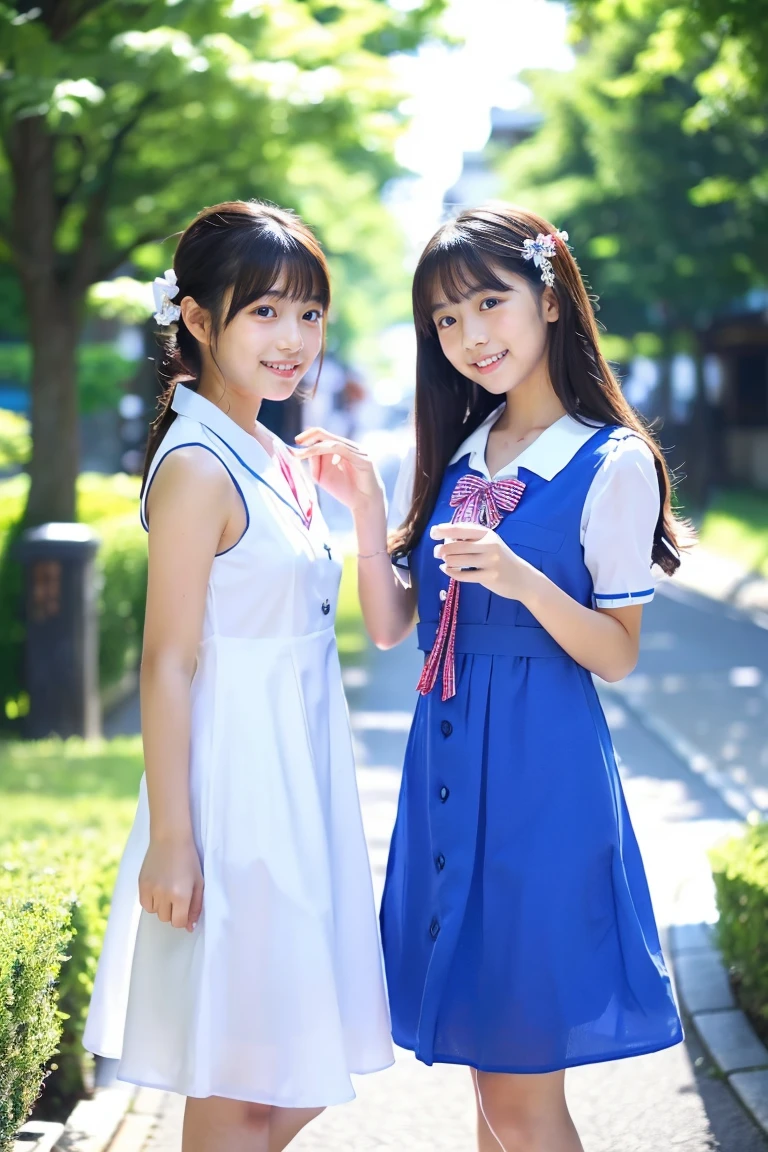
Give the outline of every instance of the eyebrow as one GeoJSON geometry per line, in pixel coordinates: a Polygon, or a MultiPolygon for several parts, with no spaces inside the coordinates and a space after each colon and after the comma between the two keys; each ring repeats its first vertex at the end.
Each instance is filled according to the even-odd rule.
{"type": "Polygon", "coordinates": [[[508,292],[513,290],[513,285],[505,285],[501,288],[481,286],[471,290],[467,295],[463,296],[461,301],[454,303],[444,301],[440,301],[434,304],[431,311],[432,317],[437,312],[444,309],[458,306],[458,304],[474,297],[485,293],[502,292],[508,292]]]}
{"type": "MultiPolygon", "coordinates": [[[[265,298],[281,300],[289,299],[289,293],[279,291],[271,289],[261,294],[257,299],[265,299],[265,298]]],[[[316,294],[311,296],[300,303],[314,303],[322,306],[323,302],[322,297],[316,294]]]]}

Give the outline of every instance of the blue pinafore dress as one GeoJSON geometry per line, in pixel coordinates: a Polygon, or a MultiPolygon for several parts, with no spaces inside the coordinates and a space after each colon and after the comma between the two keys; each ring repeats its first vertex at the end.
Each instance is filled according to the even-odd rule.
{"type": "MultiPolygon", "coordinates": [[[[493,1072],[538,1073],[651,1052],[679,1043],[683,1033],[660,945],[643,865],[623,794],[611,739],[590,673],[568,655],[520,602],[496,595],[477,583],[461,584],[455,640],[455,695],[443,700],[440,676],[432,691],[419,697],[408,743],[381,913],[381,921],[394,1039],[427,1064],[449,1061],[493,1072]]],[[[517,476],[526,486],[517,508],[505,514],[496,530],[509,547],[583,605],[592,606],[593,588],[580,540],[580,520],[589,488],[618,430],[607,426],[596,431],[549,482],[521,466],[517,476]]],[[[433,648],[448,584],[434,553],[428,527],[452,520],[451,496],[467,468],[466,456],[448,466],[430,523],[408,560],[418,594],[418,643],[426,654],[433,648]]]]}

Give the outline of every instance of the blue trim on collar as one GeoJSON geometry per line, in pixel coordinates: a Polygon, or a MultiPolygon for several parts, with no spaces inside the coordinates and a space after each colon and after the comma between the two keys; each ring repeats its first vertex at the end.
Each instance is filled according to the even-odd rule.
{"type": "Polygon", "coordinates": [[[217,433],[212,428],[208,428],[209,432],[216,437],[252,476],[271,491],[275,497],[279,500],[294,514],[305,529],[307,528],[304,518],[298,508],[284,497],[267,481],[260,475],[217,433]]]}

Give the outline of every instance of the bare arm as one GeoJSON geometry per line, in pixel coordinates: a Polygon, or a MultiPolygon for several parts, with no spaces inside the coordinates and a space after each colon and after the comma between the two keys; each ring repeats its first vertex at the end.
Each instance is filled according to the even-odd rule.
{"type": "Polygon", "coordinates": [[[358,591],[366,629],[372,641],[382,650],[394,647],[409,635],[415,625],[416,615],[416,594],[414,588],[404,586],[396,575],[387,552],[386,512],[382,496],[377,506],[367,508],[355,514],[355,523],[358,545],[358,591]]]}
{"type": "Polygon", "coordinates": [[[564,650],[578,663],[606,681],[613,682],[620,680],[632,672],[637,663],[643,609],[641,605],[618,609],[594,609],[582,606],[536,568],[531,568],[522,602],[564,650]]]}
{"type": "Polygon", "coordinates": [[[371,458],[356,444],[319,428],[311,428],[297,437],[299,448],[295,454],[301,459],[309,459],[314,481],[351,509],[354,519],[358,548],[358,589],[365,626],[371,639],[379,648],[388,649],[400,643],[413,630],[416,613],[415,590],[403,586],[393,569],[387,550],[386,508],[382,484],[371,458]]]}
{"type": "Polygon", "coordinates": [[[223,538],[237,529],[237,513],[245,514],[234,506],[232,485],[222,465],[204,448],[188,447],[173,452],[159,467],[148,498],[149,542],[149,576],[140,684],[143,739],[150,815],[150,846],[140,880],[140,899],[145,910],[157,913],[161,920],[191,929],[199,916],[202,900],[202,877],[193,837],[189,795],[190,690],[201,633],[208,581],[213,560],[223,538]]]}

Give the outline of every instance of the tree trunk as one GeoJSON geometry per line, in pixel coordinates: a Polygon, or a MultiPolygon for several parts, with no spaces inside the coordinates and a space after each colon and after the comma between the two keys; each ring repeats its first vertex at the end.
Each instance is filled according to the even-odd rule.
{"type": "Polygon", "coordinates": [[[76,520],[76,482],[79,469],[79,445],[76,358],[79,327],[63,318],[52,318],[31,336],[33,361],[31,387],[32,455],[29,468],[31,480],[25,522],[29,527],[50,521],[69,522],[76,520]]]}
{"type": "Polygon", "coordinates": [[[42,117],[31,116],[17,121],[11,129],[9,152],[14,175],[13,234],[14,255],[25,297],[29,320],[33,362],[31,386],[31,406],[33,450],[30,467],[31,483],[25,521],[30,527],[49,521],[73,521],[76,513],[76,481],[79,463],[78,413],[75,360],[83,312],[84,290],[63,272],[56,249],[57,210],[54,181],[54,142],[42,117]]]}

